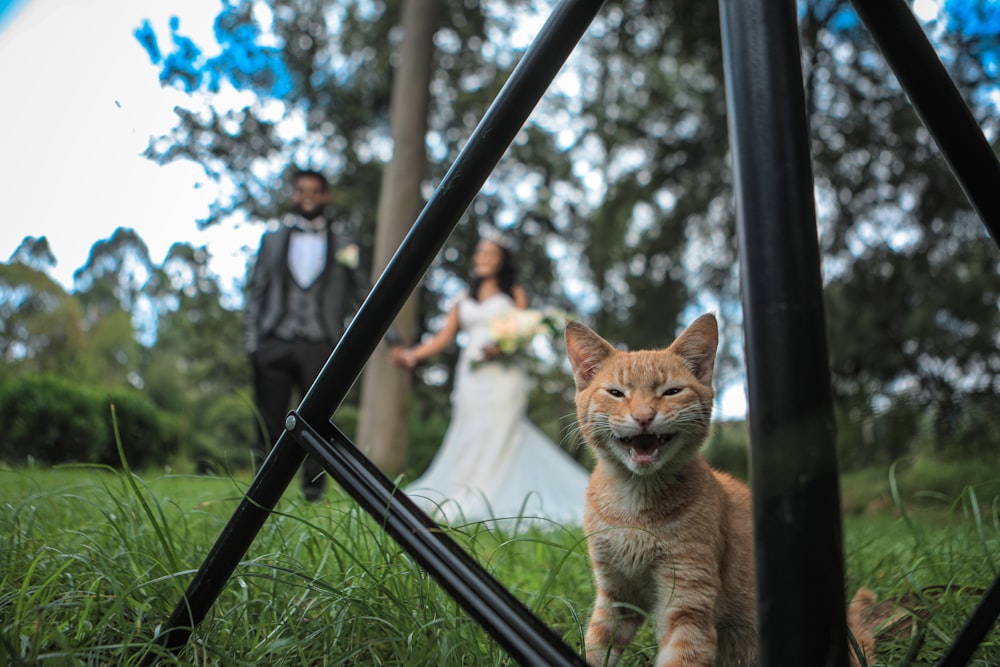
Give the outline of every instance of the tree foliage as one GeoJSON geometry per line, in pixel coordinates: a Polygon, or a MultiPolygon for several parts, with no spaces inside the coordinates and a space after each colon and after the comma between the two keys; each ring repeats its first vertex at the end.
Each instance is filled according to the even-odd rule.
{"type": "Polygon", "coordinates": [[[30,456],[42,461],[85,460],[113,463],[118,461],[110,427],[109,396],[121,403],[127,449],[135,449],[134,464],[163,462],[172,456],[186,455],[203,465],[229,463],[238,467],[249,463],[249,444],[254,441],[256,418],[248,397],[248,374],[240,342],[242,320],[238,311],[224,307],[217,277],[208,270],[208,252],[182,243],[174,244],[161,266],[151,264],[144,241],[132,230],[118,229],[107,239],[95,242],[86,265],[76,272],[76,290],[69,294],[45,274],[22,261],[34,256],[35,239],[26,239],[9,264],[0,264],[0,375],[13,378],[5,389],[4,407],[17,413],[17,423],[0,435],[0,451],[4,458],[30,456]],[[28,446],[32,431],[52,449],[43,456],[28,446]],[[153,438],[147,432],[159,429],[163,433],[153,438]],[[76,418],[74,406],[86,408],[76,418]],[[59,450],[60,437],[67,449],[59,450]]]}
{"type": "MultiPolygon", "coordinates": [[[[635,348],[665,345],[697,310],[716,309],[724,324],[719,386],[738,380],[741,367],[739,290],[717,5],[689,0],[609,0],[432,265],[419,296],[418,330],[434,330],[443,306],[464,285],[471,250],[481,227],[501,226],[517,245],[522,280],[534,304],[569,309],[616,343],[635,348]]],[[[918,451],[978,451],[996,442],[990,420],[1000,392],[1000,285],[996,250],[883,59],[846,0],[800,3],[800,38],[811,135],[832,369],[843,458],[850,464],[884,461],[918,451]]],[[[203,225],[217,224],[237,215],[261,222],[282,213],[289,165],[320,168],[332,179],[336,217],[356,229],[369,256],[374,250],[377,195],[393,148],[389,124],[391,79],[400,42],[400,3],[341,2],[331,5],[309,0],[227,0],[221,3],[213,45],[193,44],[177,19],[164,39],[146,25],[137,31],[164,83],[190,92],[190,104],[177,110],[177,125],[151,142],[146,154],[158,163],[193,160],[219,185],[220,196],[203,225]]],[[[126,229],[96,244],[70,295],[44,275],[53,258],[44,239],[28,239],[9,264],[0,266],[0,356],[5,367],[26,372],[72,369],[82,377],[140,385],[162,407],[192,415],[192,429],[206,434],[241,404],[246,368],[239,351],[239,314],[222,306],[217,279],[208,272],[205,250],[178,244],[161,267],[152,266],[142,240],[126,229]]],[[[529,43],[544,9],[525,1],[442,0],[433,61],[422,195],[427,198],[459,153],[529,43]]],[[[947,0],[926,28],[990,142],[998,140],[999,11],[980,0],[947,0]]],[[[424,427],[446,412],[453,352],[423,367],[414,390],[411,439],[422,447],[437,441],[424,427]]],[[[555,366],[543,372],[546,398],[566,404],[572,382],[555,366]]],[[[558,437],[559,418],[531,415],[558,437]]]]}
{"type": "MultiPolygon", "coordinates": [[[[809,99],[834,384],[842,412],[842,431],[852,438],[861,424],[882,420],[878,429],[848,447],[868,446],[895,456],[910,449],[925,432],[934,450],[947,430],[983,411],[985,401],[995,409],[1000,388],[1000,357],[996,345],[1000,328],[1000,281],[997,248],[972,210],[929,134],[906,99],[895,78],[845,1],[806,4],[802,22],[806,88],[809,99]],[[930,416],[918,430],[894,427],[896,416],[919,404],[930,416]]],[[[977,29],[964,13],[946,13],[927,28],[937,39],[939,51],[988,136],[997,137],[996,106],[984,92],[996,90],[997,72],[981,54],[998,51],[995,34],[973,46],[977,29]]],[[[994,441],[977,437],[977,447],[987,447],[994,441]]],[[[971,3],[945,3],[950,8],[971,3]]]]}
{"type": "Polygon", "coordinates": [[[0,360],[5,366],[28,372],[46,372],[70,368],[85,346],[85,337],[82,307],[78,300],[72,298],[45,273],[19,261],[19,254],[15,252],[14,261],[0,265],[0,360]]]}
{"type": "MultiPolygon", "coordinates": [[[[477,199],[430,276],[424,303],[425,323],[433,326],[437,297],[464,275],[466,253],[479,224],[499,224],[519,240],[525,282],[538,299],[578,311],[612,340],[635,348],[667,343],[690,311],[708,307],[721,311],[725,328],[721,380],[730,382],[739,372],[738,274],[735,249],[717,6],[685,0],[658,3],[618,0],[608,4],[477,199]]],[[[808,95],[834,379],[845,420],[869,418],[897,399],[917,402],[945,415],[963,398],[996,394],[997,278],[995,252],[892,75],[845,1],[828,0],[800,5],[804,81],[808,95]]],[[[518,4],[484,6],[446,2],[446,19],[437,36],[438,70],[431,88],[435,98],[427,141],[433,169],[451,164],[524,47],[516,27],[533,8],[518,4]]],[[[996,136],[997,38],[989,5],[968,0],[952,0],[928,28],[989,136],[996,136]]],[[[369,43],[353,59],[361,65],[336,81],[335,89],[348,91],[355,103],[315,115],[332,129],[325,149],[337,159],[344,144],[357,150],[349,159],[377,171],[386,109],[360,91],[387,90],[383,72],[369,68],[380,50],[369,43]],[[365,134],[346,132],[364,125],[365,134]]],[[[366,35],[392,36],[392,8],[365,12],[350,4],[344,11],[366,35]]],[[[309,79],[332,63],[297,59],[291,51],[289,72],[304,66],[309,79]]],[[[361,46],[334,29],[329,40],[345,50],[361,46]]],[[[307,100],[314,91],[296,86],[293,98],[307,100]]],[[[280,3],[283,12],[302,11],[304,3],[280,3]]]]}
{"type": "Polygon", "coordinates": [[[178,450],[177,433],[174,421],[162,414],[141,393],[126,387],[106,388],[82,385],[69,378],[46,374],[17,376],[0,382],[0,419],[5,427],[0,440],[0,460],[11,462],[35,461],[48,464],[87,462],[119,467],[121,460],[117,444],[121,442],[130,466],[145,467],[164,463],[178,450]]]}

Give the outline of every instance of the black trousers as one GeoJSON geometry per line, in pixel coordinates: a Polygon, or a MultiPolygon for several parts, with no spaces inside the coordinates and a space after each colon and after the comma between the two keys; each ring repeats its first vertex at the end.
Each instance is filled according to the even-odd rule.
{"type": "MultiPolygon", "coordinates": [[[[255,399],[267,431],[266,440],[262,437],[260,448],[254,453],[258,463],[262,461],[284,429],[284,421],[292,406],[293,392],[303,396],[322,369],[332,350],[331,344],[325,342],[289,341],[270,338],[262,340],[252,358],[255,399]]],[[[310,500],[318,500],[322,495],[327,482],[322,466],[310,455],[302,468],[302,483],[305,496],[310,500]]]]}

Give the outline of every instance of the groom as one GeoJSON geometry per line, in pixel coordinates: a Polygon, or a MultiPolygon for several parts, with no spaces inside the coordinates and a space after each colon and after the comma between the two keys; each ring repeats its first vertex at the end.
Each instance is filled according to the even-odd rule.
{"type": "MultiPolygon", "coordinates": [[[[257,256],[249,271],[245,296],[244,325],[244,347],[251,360],[255,400],[266,429],[261,447],[254,452],[258,465],[282,432],[294,391],[303,396],[320,372],[344,330],[348,319],[362,302],[369,291],[369,283],[360,267],[359,247],[356,241],[340,231],[335,231],[324,214],[330,199],[327,179],[317,171],[297,171],[293,177],[291,199],[295,211],[283,219],[282,224],[263,235],[257,256]]],[[[310,455],[301,470],[304,496],[312,503],[322,499],[326,481],[321,465],[310,455]]]]}

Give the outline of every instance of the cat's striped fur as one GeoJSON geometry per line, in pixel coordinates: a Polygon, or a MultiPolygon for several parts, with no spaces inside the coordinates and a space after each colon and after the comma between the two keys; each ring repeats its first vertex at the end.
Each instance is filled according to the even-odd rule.
{"type": "MultiPolygon", "coordinates": [[[[597,459],[587,493],[584,524],[597,587],[597,598],[585,638],[588,663],[614,665],[647,613],[655,624],[660,643],[655,664],[660,667],[731,667],[756,665],[756,642],[751,499],[746,484],[710,467],[699,452],[709,432],[714,398],[712,382],[719,330],[714,315],[703,315],[693,322],[668,349],[621,352],[582,324],[570,322],[566,329],[567,350],[577,388],[576,404],[580,432],[597,459]]],[[[871,641],[862,636],[862,644],[871,656],[871,641]]]]}

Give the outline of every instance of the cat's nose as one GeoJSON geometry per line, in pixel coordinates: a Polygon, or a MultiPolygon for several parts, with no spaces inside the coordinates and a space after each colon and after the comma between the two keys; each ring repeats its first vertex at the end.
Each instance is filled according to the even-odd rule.
{"type": "Polygon", "coordinates": [[[655,411],[648,409],[638,411],[633,411],[632,415],[637,425],[643,429],[648,428],[651,424],[655,417],[655,411]]]}

